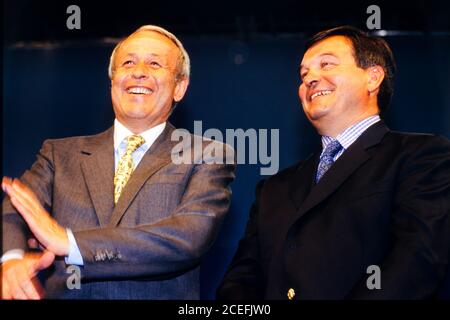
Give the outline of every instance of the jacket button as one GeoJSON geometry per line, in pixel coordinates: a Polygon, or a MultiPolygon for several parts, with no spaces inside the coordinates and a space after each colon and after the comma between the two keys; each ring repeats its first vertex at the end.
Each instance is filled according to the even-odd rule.
{"type": "Polygon", "coordinates": [[[295,293],[296,294],[294,289],[292,288],[290,288],[287,293],[287,296],[289,300],[291,300],[295,297],[295,293]]]}

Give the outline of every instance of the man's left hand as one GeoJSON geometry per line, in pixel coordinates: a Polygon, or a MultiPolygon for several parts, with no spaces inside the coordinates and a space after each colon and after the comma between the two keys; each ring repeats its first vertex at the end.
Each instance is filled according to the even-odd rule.
{"type": "Polygon", "coordinates": [[[59,256],[68,256],[70,245],[66,230],[56,222],[42,206],[33,191],[17,179],[13,180],[4,176],[2,183],[3,190],[10,196],[11,202],[27,223],[31,231],[39,242],[43,246],[48,250],[59,256]]]}

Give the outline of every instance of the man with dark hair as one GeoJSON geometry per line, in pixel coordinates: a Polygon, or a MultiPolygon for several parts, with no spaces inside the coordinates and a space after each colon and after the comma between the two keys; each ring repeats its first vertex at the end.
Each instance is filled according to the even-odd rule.
{"type": "Polygon", "coordinates": [[[217,292],[218,299],[418,299],[434,297],[449,264],[450,244],[450,144],[447,139],[432,134],[412,134],[390,131],[379,115],[386,109],[392,96],[395,66],[392,53],[385,41],[372,37],[357,29],[345,26],[321,32],[314,36],[308,44],[300,66],[301,83],[299,94],[305,114],[322,138],[322,149],[305,160],[259,183],[244,236],[217,292]]]}
{"type": "Polygon", "coordinates": [[[311,38],[307,43],[304,50],[306,51],[317,43],[327,38],[334,36],[344,36],[351,41],[355,62],[358,67],[364,69],[377,65],[382,67],[384,72],[384,78],[380,86],[378,94],[378,106],[381,114],[386,111],[393,95],[394,83],[394,76],[396,69],[395,62],[392,51],[386,41],[381,38],[371,37],[360,30],[350,26],[345,26],[326,30],[318,33],[311,38]]]}

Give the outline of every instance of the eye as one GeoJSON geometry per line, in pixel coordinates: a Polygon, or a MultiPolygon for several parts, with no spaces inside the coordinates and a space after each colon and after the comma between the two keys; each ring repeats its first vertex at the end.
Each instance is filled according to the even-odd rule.
{"type": "Polygon", "coordinates": [[[334,63],[332,63],[328,61],[322,61],[320,64],[321,68],[324,69],[328,69],[333,66],[334,66],[334,63]]]}
{"type": "Polygon", "coordinates": [[[308,70],[304,68],[303,67],[300,71],[300,78],[302,82],[308,73],[308,70]]]}
{"type": "Polygon", "coordinates": [[[126,61],[121,65],[123,66],[127,66],[134,65],[134,62],[132,60],[128,60],[126,61]]]}
{"type": "Polygon", "coordinates": [[[150,63],[150,67],[151,66],[155,68],[157,68],[161,67],[161,64],[156,61],[151,61],[150,63]]]}

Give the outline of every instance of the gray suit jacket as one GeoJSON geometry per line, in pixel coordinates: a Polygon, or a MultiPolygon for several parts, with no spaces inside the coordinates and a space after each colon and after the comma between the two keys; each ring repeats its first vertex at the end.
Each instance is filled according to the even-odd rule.
{"type": "MultiPolygon", "coordinates": [[[[44,206],[61,225],[72,230],[85,263],[81,270],[81,288],[69,290],[67,284],[69,274],[63,258],[57,258],[53,266],[40,274],[46,288],[48,298],[117,299],[199,299],[199,265],[202,257],[213,244],[230,203],[231,192],[229,185],[234,178],[235,164],[207,164],[213,160],[224,160],[233,150],[225,144],[203,140],[202,145],[218,144],[224,152],[215,159],[214,155],[200,161],[201,154],[192,152],[193,164],[174,164],[170,158],[177,141],[170,140],[174,127],[168,123],[165,129],[147,152],[131,176],[116,206],[113,200],[114,154],[113,145],[113,127],[97,135],[45,141],[32,168],[24,173],[20,180],[33,189],[44,206]]],[[[20,248],[26,250],[26,241],[31,232],[5,196],[3,203],[3,251],[20,248]]]]}

